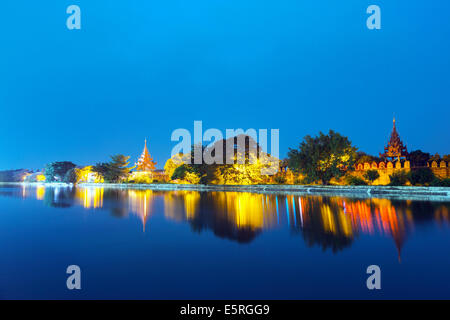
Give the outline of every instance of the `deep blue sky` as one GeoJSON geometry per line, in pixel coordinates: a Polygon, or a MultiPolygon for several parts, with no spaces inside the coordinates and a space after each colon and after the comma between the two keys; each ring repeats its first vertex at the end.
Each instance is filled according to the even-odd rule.
{"type": "Polygon", "coordinates": [[[333,129],[349,137],[361,150],[375,154],[382,151],[390,132],[394,112],[400,134],[410,149],[421,149],[429,152],[450,153],[449,125],[450,51],[450,2],[446,0],[424,1],[336,0],[195,0],[135,1],[79,0],[28,1],[2,0],[0,15],[0,169],[21,168],[40,168],[49,161],[70,160],[82,166],[108,160],[109,154],[126,153],[135,161],[142,151],[144,138],[148,138],[150,151],[161,168],[175,143],[170,141],[171,131],[180,127],[193,130],[193,120],[202,120],[206,128],[280,128],[280,155],[285,156],[289,147],[297,147],[303,136],[333,129]],[[380,5],[382,12],[382,29],[373,31],[366,29],[366,8],[371,4],[380,5]],[[66,7],[71,4],[80,5],[82,13],[82,30],[66,29],[66,7]]]}

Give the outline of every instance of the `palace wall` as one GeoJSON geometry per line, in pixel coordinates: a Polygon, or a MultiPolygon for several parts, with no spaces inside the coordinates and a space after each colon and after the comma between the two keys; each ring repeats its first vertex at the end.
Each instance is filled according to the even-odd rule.
{"type": "Polygon", "coordinates": [[[428,167],[431,167],[431,169],[436,176],[440,178],[450,178],[450,162],[446,163],[445,161],[440,161],[439,164],[435,161],[432,162],[427,164],[428,167]]]}
{"type": "MultiPolygon", "coordinates": [[[[379,173],[380,177],[374,181],[373,185],[386,185],[390,183],[390,178],[388,177],[395,172],[404,171],[408,172],[411,171],[411,166],[409,161],[399,162],[393,162],[390,161],[386,162],[374,162],[370,163],[358,164],[355,168],[355,175],[362,178],[365,172],[369,170],[375,170],[379,173]]],[[[445,161],[442,161],[438,164],[435,160],[431,164],[427,164],[427,167],[430,167],[434,175],[442,179],[446,178],[450,178],[450,163],[446,163],[445,161]]],[[[412,169],[418,168],[420,167],[412,167],[412,169]]]]}

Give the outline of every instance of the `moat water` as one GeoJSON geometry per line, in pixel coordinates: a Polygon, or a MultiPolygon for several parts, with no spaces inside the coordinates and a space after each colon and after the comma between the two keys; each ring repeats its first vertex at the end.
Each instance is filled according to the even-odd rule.
{"type": "Polygon", "coordinates": [[[450,298],[450,202],[409,201],[312,196],[277,195],[231,192],[124,190],[95,187],[78,188],[73,187],[16,186],[0,185],[0,299],[301,299],[321,299],[338,298],[373,299],[450,298]],[[81,290],[68,290],[66,286],[66,267],[77,264],[81,269],[81,290]],[[381,290],[368,290],[366,268],[377,264],[381,270],[381,290]]]}

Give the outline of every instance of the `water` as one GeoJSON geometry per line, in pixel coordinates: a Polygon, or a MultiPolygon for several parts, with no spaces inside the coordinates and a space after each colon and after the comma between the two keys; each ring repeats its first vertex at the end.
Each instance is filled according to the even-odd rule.
{"type": "Polygon", "coordinates": [[[353,199],[338,197],[275,195],[229,192],[122,190],[102,188],[40,187],[0,185],[0,298],[77,299],[262,299],[367,298],[371,299],[450,298],[450,202],[406,201],[379,199],[353,199]],[[66,289],[66,267],[73,264],[81,267],[82,290],[66,289]],[[381,267],[381,290],[368,290],[366,286],[366,268],[373,263],[381,267]]]}

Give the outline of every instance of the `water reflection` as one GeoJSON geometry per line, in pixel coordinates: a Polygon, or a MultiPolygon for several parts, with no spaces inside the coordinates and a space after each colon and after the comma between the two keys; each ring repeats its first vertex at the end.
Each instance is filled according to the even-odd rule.
{"type": "Polygon", "coordinates": [[[92,208],[102,208],[103,206],[104,188],[100,187],[102,188],[75,188],[75,197],[82,206],[87,209],[92,208]]]}
{"type": "Polygon", "coordinates": [[[78,205],[88,210],[107,209],[116,217],[138,216],[142,223],[142,230],[146,232],[146,225],[153,215],[162,213],[167,220],[189,223],[194,232],[212,231],[216,236],[243,243],[251,242],[260,234],[266,230],[286,227],[295,235],[301,235],[308,246],[319,246],[324,250],[339,251],[351,245],[361,234],[385,236],[391,238],[397,248],[400,260],[402,245],[417,225],[433,223],[439,226],[448,225],[450,221],[448,202],[408,201],[381,199],[356,199],[337,197],[282,195],[229,192],[163,191],[106,189],[99,187],[78,188],[66,187],[24,187],[18,192],[0,192],[4,196],[17,196],[37,199],[52,207],[65,208],[78,205]]]}
{"type": "Polygon", "coordinates": [[[152,210],[153,196],[153,191],[151,190],[140,191],[134,190],[129,190],[128,193],[129,199],[128,204],[129,202],[129,212],[133,213],[140,217],[143,226],[143,230],[145,233],[145,227],[147,220],[149,216],[155,210],[152,210]]]}

